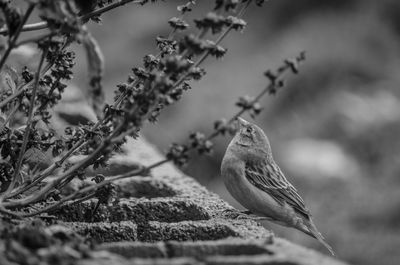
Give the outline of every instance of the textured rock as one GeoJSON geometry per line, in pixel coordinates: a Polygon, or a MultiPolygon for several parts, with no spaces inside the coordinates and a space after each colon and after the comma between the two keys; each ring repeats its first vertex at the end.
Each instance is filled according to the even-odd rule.
{"type": "Polygon", "coordinates": [[[154,243],[136,242],[130,242],[127,241],[123,242],[106,243],[101,245],[97,247],[97,250],[106,250],[116,254],[118,254],[127,258],[165,258],[169,257],[166,246],[163,242],[154,243]]]}
{"type": "Polygon", "coordinates": [[[63,225],[71,228],[76,232],[81,235],[85,236],[99,243],[104,242],[114,242],[130,240],[138,240],[137,229],[137,225],[130,221],[125,221],[123,222],[115,222],[111,223],[105,222],[94,223],[78,222],[73,222],[63,223],[63,225]]]}
{"type": "MultiPolygon", "coordinates": [[[[185,199],[171,198],[143,199],[132,198],[130,199],[121,199],[118,204],[106,205],[108,206],[101,205],[97,210],[93,220],[96,221],[102,221],[113,222],[130,220],[139,223],[151,221],[172,222],[176,222],[188,220],[205,220],[210,219],[208,212],[189,200],[185,199]]],[[[87,201],[78,205],[72,205],[64,207],[56,214],[64,221],[70,221],[91,222],[91,215],[96,204],[96,201],[92,201],[87,201]]]]}
{"type": "Polygon", "coordinates": [[[273,254],[264,246],[267,244],[273,243],[269,240],[252,240],[236,238],[228,238],[223,240],[202,241],[190,242],[167,242],[167,247],[169,251],[170,256],[175,257],[188,256],[195,257],[200,259],[207,256],[223,256],[246,255],[273,254]]]}

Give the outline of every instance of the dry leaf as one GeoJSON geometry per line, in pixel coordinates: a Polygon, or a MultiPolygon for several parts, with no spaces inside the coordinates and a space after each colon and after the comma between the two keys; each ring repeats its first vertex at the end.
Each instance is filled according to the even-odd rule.
{"type": "Polygon", "coordinates": [[[3,69],[0,73],[0,94],[10,92],[14,93],[16,89],[18,81],[18,75],[15,69],[7,65],[4,65],[3,69]]]}

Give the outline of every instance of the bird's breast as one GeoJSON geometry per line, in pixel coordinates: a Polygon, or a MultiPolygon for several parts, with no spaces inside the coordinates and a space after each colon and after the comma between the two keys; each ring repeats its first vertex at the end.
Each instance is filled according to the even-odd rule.
{"type": "Polygon", "coordinates": [[[245,175],[245,163],[241,160],[232,155],[232,156],[226,155],[223,160],[221,168],[221,173],[225,186],[232,196],[243,206],[255,214],[262,216],[266,216],[275,218],[277,214],[282,214],[282,206],[277,203],[268,193],[257,188],[248,181],[245,175]]]}

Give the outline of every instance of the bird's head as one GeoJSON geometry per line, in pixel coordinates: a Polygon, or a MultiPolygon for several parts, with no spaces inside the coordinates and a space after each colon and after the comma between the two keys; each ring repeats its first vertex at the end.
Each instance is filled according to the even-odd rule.
{"type": "Polygon", "coordinates": [[[256,125],[249,122],[239,117],[236,124],[237,128],[237,132],[232,141],[232,145],[233,143],[235,149],[243,150],[244,152],[251,153],[263,153],[271,156],[271,150],[268,138],[267,137],[261,128],[256,125]]]}

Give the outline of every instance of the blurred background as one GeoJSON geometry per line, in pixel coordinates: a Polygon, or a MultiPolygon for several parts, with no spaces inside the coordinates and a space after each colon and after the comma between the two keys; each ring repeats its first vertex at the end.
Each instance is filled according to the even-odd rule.
{"type": "MultiPolygon", "coordinates": [[[[300,69],[300,75],[288,77],[286,87],[276,95],[261,99],[264,110],[254,122],[264,129],[270,139],[275,159],[302,196],[313,214],[315,223],[335,250],[339,258],[354,264],[399,264],[400,258],[400,41],[400,2],[396,0],[295,0],[267,1],[262,8],[250,7],[244,18],[249,24],[243,33],[234,32],[222,43],[229,51],[222,60],[209,59],[204,64],[207,74],[201,81],[193,84],[193,89],[186,94],[180,102],[164,111],[157,125],[147,125],[142,134],[162,150],[166,150],[171,142],[185,142],[189,133],[198,130],[208,133],[212,130],[213,121],[222,117],[229,118],[237,109],[234,104],[239,96],[255,94],[266,86],[267,80],[263,75],[264,70],[277,68],[285,58],[294,56],[304,49],[307,54],[307,61],[300,69]]],[[[168,19],[177,15],[176,6],[186,1],[167,1],[143,6],[127,5],[103,15],[103,26],[91,23],[90,28],[101,46],[106,62],[104,84],[107,89],[107,98],[111,101],[116,85],[125,81],[132,67],[140,65],[144,54],[156,53],[155,36],[169,34],[168,19]]],[[[195,159],[183,170],[236,207],[242,208],[227,192],[219,175],[220,163],[230,138],[217,138],[213,155],[195,159]]],[[[306,246],[326,252],[317,241],[293,229],[285,228],[265,222],[265,226],[273,230],[275,234],[306,246]]],[[[76,47],[78,55],[74,84],[79,87],[87,86],[86,63],[82,47],[76,47]]],[[[198,1],[193,17],[198,18],[210,9],[213,1],[198,1]]]]}

